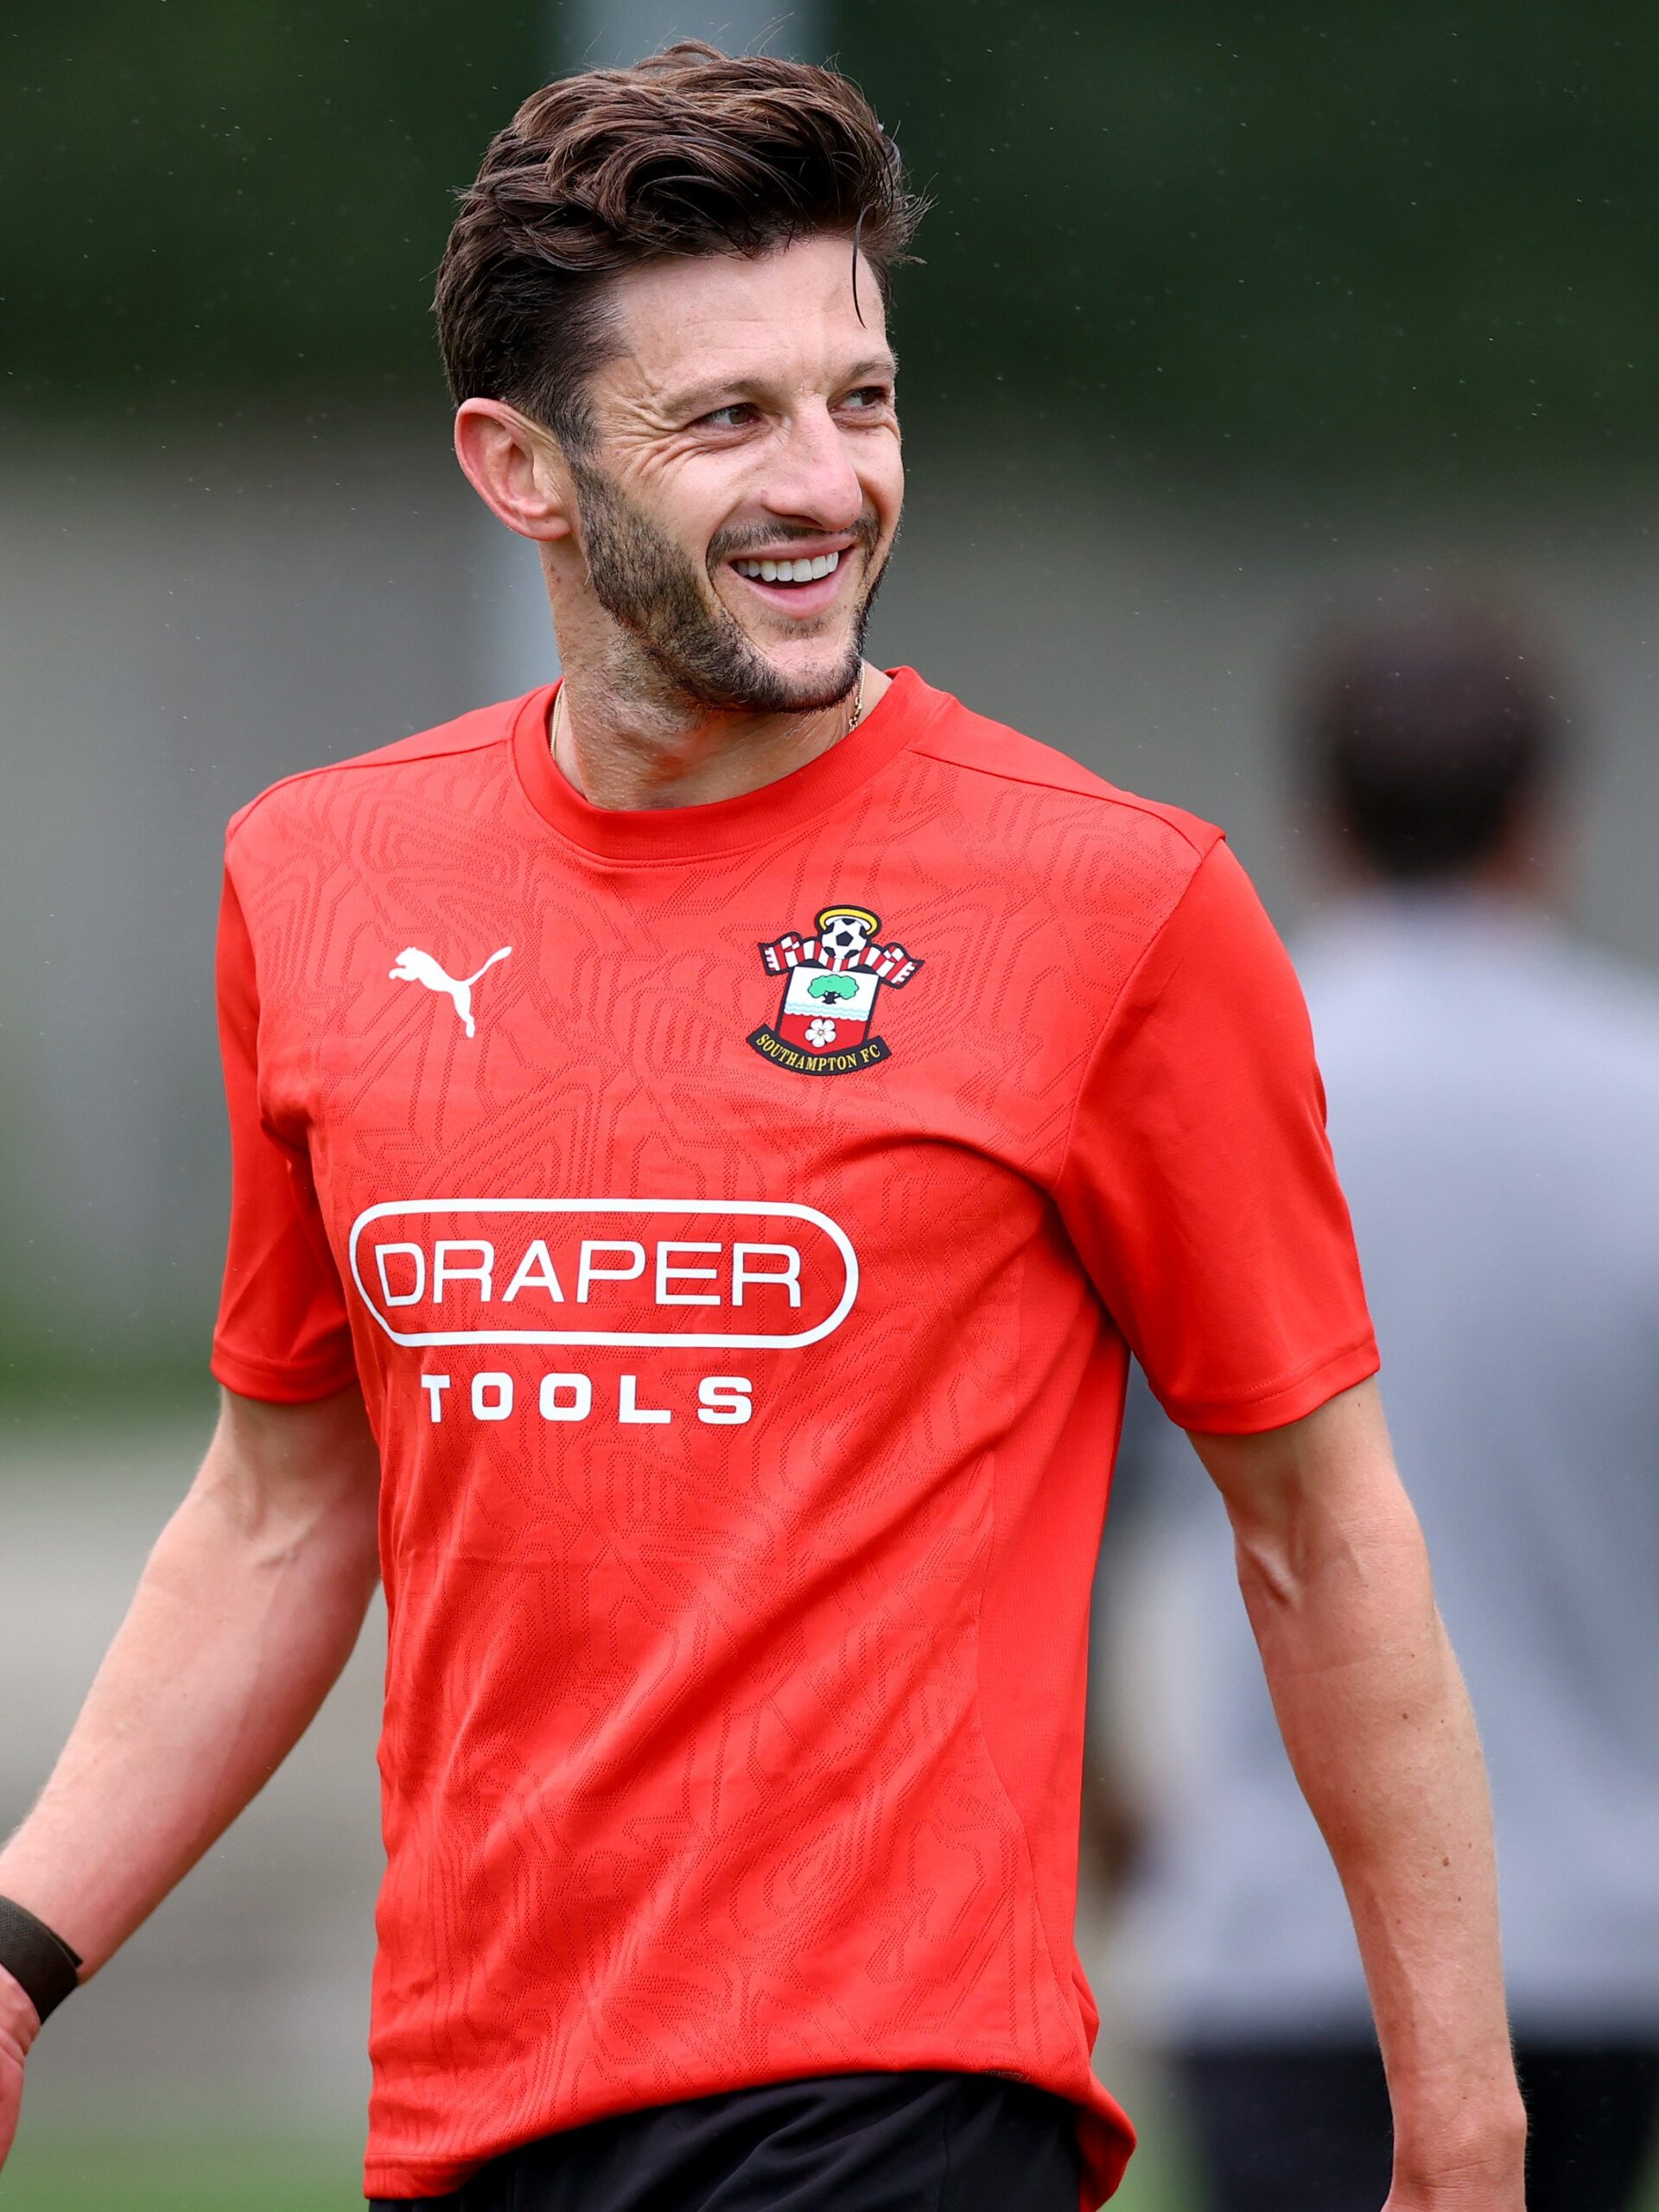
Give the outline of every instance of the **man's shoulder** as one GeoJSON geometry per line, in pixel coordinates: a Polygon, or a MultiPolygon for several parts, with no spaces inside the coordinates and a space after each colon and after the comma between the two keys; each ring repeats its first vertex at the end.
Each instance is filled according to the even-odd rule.
{"type": "Polygon", "coordinates": [[[244,842],[254,826],[278,839],[296,830],[310,838],[326,830],[329,817],[340,809],[354,809],[364,798],[378,798],[407,782],[413,790],[422,770],[442,769],[444,764],[480,765],[506,746],[519,700],[478,708],[433,728],[360,753],[302,770],[271,785],[238,810],[226,828],[227,848],[244,842]]]}
{"type": "Polygon", "coordinates": [[[1007,817],[1010,837],[1027,843],[1034,832],[1077,839],[1094,850],[1185,882],[1224,834],[1217,826],[1177,806],[1150,799],[1116,785],[1058,749],[973,710],[950,695],[938,693],[939,708],[912,747],[912,753],[960,772],[966,804],[981,813],[1007,817]],[[1027,802],[1016,821],[1005,804],[1011,795],[1023,795],[1027,802]]]}

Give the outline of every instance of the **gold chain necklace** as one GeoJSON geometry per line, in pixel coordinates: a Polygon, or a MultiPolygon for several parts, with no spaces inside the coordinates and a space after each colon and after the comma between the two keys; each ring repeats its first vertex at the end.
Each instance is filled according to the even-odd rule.
{"type": "Polygon", "coordinates": [[[849,735],[858,726],[862,717],[865,703],[865,667],[861,660],[858,679],[855,692],[853,709],[844,735],[849,735]]]}

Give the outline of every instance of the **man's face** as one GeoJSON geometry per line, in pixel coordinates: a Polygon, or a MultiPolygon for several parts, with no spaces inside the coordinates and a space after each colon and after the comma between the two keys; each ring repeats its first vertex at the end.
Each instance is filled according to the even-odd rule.
{"type": "Polygon", "coordinates": [[[663,262],[620,276],[613,301],[625,348],[589,379],[595,444],[571,460],[582,555],[592,594],[674,693],[702,707],[768,712],[814,710],[842,697],[855,682],[868,609],[897,529],[904,486],[893,379],[879,290],[868,264],[860,264],[855,303],[850,242],[819,238],[751,260],[725,256],[663,262]]]}

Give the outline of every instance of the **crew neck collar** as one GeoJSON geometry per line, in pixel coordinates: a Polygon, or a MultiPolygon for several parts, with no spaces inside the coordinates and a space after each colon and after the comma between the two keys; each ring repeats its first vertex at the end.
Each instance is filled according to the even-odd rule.
{"type": "Polygon", "coordinates": [[[825,810],[873,776],[909,744],[946,702],[910,667],[891,670],[889,689],[852,731],[829,749],[788,774],[746,794],[702,804],[644,810],[598,808],[575,791],[552,760],[548,721],[558,683],[544,685],[525,696],[512,712],[511,747],[519,785],[536,810],[564,839],[597,856],[629,861],[671,861],[741,849],[815,823],[825,810]]]}

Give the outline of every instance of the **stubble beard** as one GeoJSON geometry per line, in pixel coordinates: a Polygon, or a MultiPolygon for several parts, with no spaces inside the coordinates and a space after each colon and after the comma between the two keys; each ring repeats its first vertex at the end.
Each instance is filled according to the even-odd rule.
{"type": "MultiPolygon", "coordinates": [[[[868,568],[845,652],[828,671],[791,680],[760,652],[712,591],[712,570],[728,558],[760,550],[751,533],[718,532],[709,548],[707,580],[680,546],[591,462],[571,461],[584,557],[596,599],[625,633],[632,683],[659,708],[757,714],[801,714],[823,710],[848,696],[858,680],[870,612],[887,564],[868,568]]],[[[880,526],[867,514],[854,526],[855,549],[873,562],[880,526]]],[[[785,543],[774,534],[768,546],[785,543]]]]}

